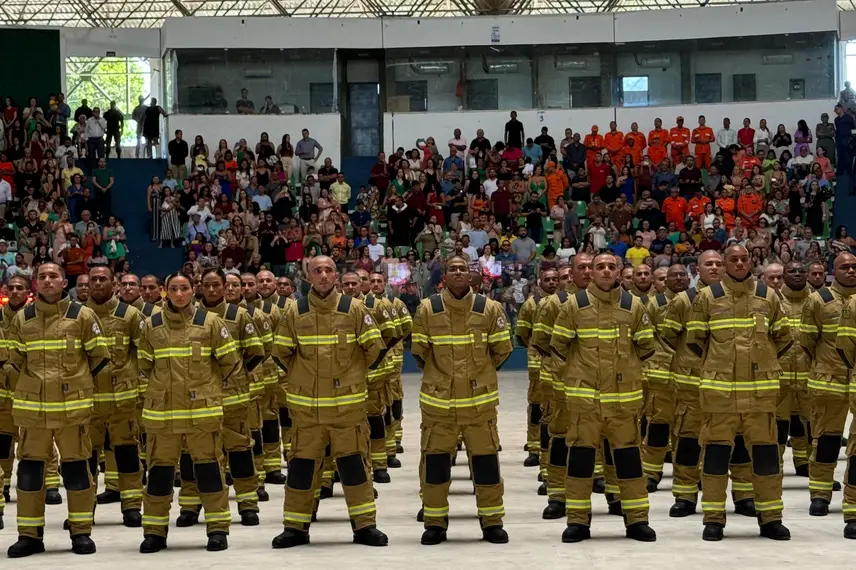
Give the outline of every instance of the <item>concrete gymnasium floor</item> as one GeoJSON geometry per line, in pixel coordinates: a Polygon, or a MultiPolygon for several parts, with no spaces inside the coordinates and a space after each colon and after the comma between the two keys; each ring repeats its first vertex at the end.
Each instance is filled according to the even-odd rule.
{"type": "MultiPolygon", "coordinates": [[[[700,539],[702,514],[683,519],[670,519],[667,512],[672,502],[669,471],[658,492],[651,495],[651,524],[658,534],[658,542],[643,545],[624,538],[622,519],[607,515],[604,497],[594,494],[593,540],[567,546],[559,541],[565,520],[544,521],[539,517],[547,499],[536,495],[537,468],[523,468],[527,374],[520,372],[501,373],[500,432],[504,449],[501,456],[505,490],[506,526],[511,540],[506,546],[482,543],[464,453],[453,472],[449,542],[429,548],[419,544],[423,526],[414,519],[418,509],[419,375],[405,375],[405,408],[403,469],[391,470],[392,484],[378,486],[378,527],[390,536],[390,547],[376,549],[351,544],[351,534],[340,486],[336,485],[336,496],[321,503],[318,521],[311,526],[311,545],[288,550],[271,550],[271,539],[280,532],[283,488],[268,486],[272,501],[261,504],[261,526],[245,528],[233,522],[227,552],[207,553],[204,524],[188,529],[175,529],[174,521],[178,514],[177,500],[173,506],[168,550],[150,556],[137,553],[143,531],[122,527],[118,504],[98,507],[93,535],[99,552],[86,558],[71,555],[68,537],[61,527],[66,514],[66,505],[47,507],[46,554],[0,564],[5,568],[44,568],[44,564],[72,564],[92,570],[121,568],[128,570],[156,565],[204,565],[211,570],[298,564],[318,568],[463,568],[467,567],[516,568],[548,567],[557,563],[579,565],[595,569],[706,567],[731,563],[754,568],[804,567],[817,561],[827,568],[854,568],[853,553],[856,545],[842,538],[841,492],[834,495],[831,514],[825,518],[808,517],[808,479],[794,477],[789,450],[785,462],[785,524],[791,529],[793,540],[782,543],[759,538],[756,520],[730,514],[724,542],[707,544],[700,539]]],[[[6,529],[0,532],[1,554],[16,539],[14,489],[12,503],[6,507],[6,529]]],[[[841,458],[835,479],[843,479],[845,463],[841,458]]],[[[235,504],[231,501],[234,522],[238,520],[235,504]]]]}

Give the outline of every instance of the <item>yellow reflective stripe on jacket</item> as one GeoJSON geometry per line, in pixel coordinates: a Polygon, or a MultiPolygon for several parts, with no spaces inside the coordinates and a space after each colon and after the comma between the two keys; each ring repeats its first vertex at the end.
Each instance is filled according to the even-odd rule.
{"type": "MultiPolygon", "coordinates": [[[[298,335],[297,340],[298,344],[310,346],[315,346],[334,345],[339,343],[339,336],[335,334],[329,335],[298,335]]],[[[352,343],[356,342],[356,336],[352,334],[346,334],[346,343],[352,343]]],[[[380,339],[380,333],[375,329],[373,329],[379,337],[380,339]]],[[[278,340],[282,337],[277,336],[277,344],[280,344],[278,340]]],[[[284,344],[284,346],[295,346],[292,344],[284,344]]]]}
{"type": "Polygon", "coordinates": [[[565,338],[572,339],[577,336],[575,331],[567,328],[557,324],[553,328],[552,335],[560,336],[565,338]]]}
{"type": "Polygon", "coordinates": [[[779,379],[760,380],[732,381],[717,380],[705,378],[701,378],[700,389],[706,390],[723,391],[729,392],[731,391],[738,392],[762,390],[779,390],[779,379]]]}
{"type": "Polygon", "coordinates": [[[42,402],[13,399],[13,410],[34,412],[55,413],[65,412],[88,409],[93,407],[94,403],[93,398],[86,398],[78,400],[73,400],[62,402],[42,402]]]}
{"type": "Polygon", "coordinates": [[[536,323],[533,329],[533,332],[541,332],[549,336],[553,335],[553,327],[544,323],[536,323]]]}
{"type": "Polygon", "coordinates": [[[236,352],[238,348],[238,344],[236,341],[232,340],[214,350],[214,354],[217,359],[231,352],[236,352]]]}
{"type": "Polygon", "coordinates": [[[814,379],[809,378],[807,382],[807,386],[809,389],[840,394],[847,394],[849,389],[847,384],[843,384],[830,381],[814,379]]]}
{"type": "MultiPolygon", "coordinates": [[[[20,343],[16,343],[23,352],[36,351],[46,351],[65,350],[68,348],[66,339],[61,339],[57,340],[42,340],[28,341],[22,344],[20,343]]],[[[73,348],[81,348],[82,344],[80,340],[75,339],[73,342],[73,348]]],[[[94,337],[90,342],[95,341],[101,337],[94,337]]]]}
{"type": "Polygon", "coordinates": [[[223,411],[222,406],[213,406],[194,409],[164,410],[152,410],[145,407],[142,411],[142,418],[147,420],[156,421],[169,421],[195,419],[215,418],[223,416],[223,411]]]}
{"type": "Polygon", "coordinates": [[[368,398],[368,391],[360,393],[334,397],[322,397],[316,398],[287,393],[287,403],[303,407],[329,407],[349,405],[364,403],[368,398]]]}
{"type": "Polygon", "coordinates": [[[420,402],[430,406],[445,409],[452,409],[465,408],[497,402],[499,401],[499,390],[494,390],[481,395],[467,398],[456,398],[448,399],[438,398],[420,391],[420,402]]]}
{"type": "Polygon", "coordinates": [[[644,376],[649,380],[657,380],[668,381],[672,379],[672,374],[667,370],[653,369],[649,369],[644,372],[644,376]]]}
{"type": "Polygon", "coordinates": [[[664,318],[662,322],[658,326],[659,329],[672,329],[676,331],[680,331],[684,328],[682,324],[676,321],[670,319],[664,318]]]}
{"type": "Polygon", "coordinates": [[[251,337],[240,342],[240,347],[245,348],[255,346],[263,347],[264,345],[263,339],[259,337],[251,337]]]}
{"type": "Polygon", "coordinates": [[[437,345],[461,345],[474,344],[476,338],[471,334],[464,334],[460,335],[428,335],[428,342],[437,345]]]}
{"type": "Polygon", "coordinates": [[[224,395],[222,404],[224,407],[229,406],[241,404],[249,402],[251,398],[251,394],[248,392],[235,395],[225,396],[224,395]]]}
{"type": "Polygon", "coordinates": [[[415,332],[411,334],[411,338],[412,342],[420,342],[424,344],[429,344],[430,342],[428,335],[421,333],[417,333],[415,332]]]}
{"type": "Polygon", "coordinates": [[[808,380],[808,372],[795,372],[785,371],[779,379],[792,380],[808,380]]]}
{"type": "Polygon", "coordinates": [[[532,330],[532,325],[530,322],[518,319],[516,327],[518,329],[519,329],[523,328],[532,330]]]}
{"type": "Polygon", "coordinates": [[[295,343],[290,337],[279,335],[274,336],[274,343],[278,345],[293,348],[297,345],[295,343]]]}
{"type": "MultiPolygon", "coordinates": [[[[380,340],[382,338],[380,330],[376,328],[371,328],[360,335],[358,340],[360,344],[365,344],[370,341],[376,339],[380,340]]],[[[349,339],[353,335],[348,335],[349,339]]]]}
{"type": "Polygon", "coordinates": [[[486,342],[490,343],[494,343],[506,341],[510,341],[511,339],[509,331],[505,330],[489,335],[486,342]]]}
{"type": "Polygon", "coordinates": [[[139,358],[143,358],[144,360],[153,361],[154,359],[153,354],[147,351],[140,349],[138,349],[138,353],[137,353],[139,358]]]}
{"type": "Polygon", "coordinates": [[[129,400],[136,400],[138,393],[138,389],[133,389],[119,392],[109,393],[95,393],[93,397],[96,403],[102,403],[117,402],[129,400]]]}
{"type": "Polygon", "coordinates": [[[689,386],[698,387],[700,384],[701,379],[698,376],[686,375],[674,373],[672,376],[673,380],[677,383],[689,386]]]}
{"type": "Polygon", "coordinates": [[[632,339],[636,341],[644,339],[653,339],[654,335],[653,329],[644,329],[637,332],[633,334],[632,339]]]}
{"type": "Polygon", "coordinates": [[[123,346],[129,343],[130,338],[125,335],[112,335],[114,336],[103,337],[108,346],[123,346]]]}
{"type": "Polygon", "coordinates": [[[610,328],[578,328],[576,331],[577,336],[582,339],[596,338],[600,340],[610,340],[617,339],[619,335],[619,331],[618,327],[614,327],[610,328]]]}
{"type": "MultiPolygon", "coordinates": [[[[734,317],[736,318],[711,319],[708,323],[709,330],[748,329],[755,327],[756,323],[754,317],[734,317]]],[[[765,317],[764,318],[765,323],[769,325],[769,320],[765,317]]]]}
{"type": "Polygon", "coordinates": [[[851,337],[856,337],[856,327],[843,326],[839,326],[837,332],[838,336],[851,337]]]}
{"type": "Polygon", "coordinates": [[[687,332],[701,332],[710,330],[707,322],[701,321],[688,321],[686,327],[687,332]]]}
{"type": "MultiPolygon", "coordinates": [[[[154,359],[185,358],[189,358],[193,356],[192,347],[172,347],[158,348],[154,349],[154,359]]],[[[206,357],[211,357],[211,351],[210,347],[201,347],[201,356],[206,357]]]]}
{"type": "MultiPolygon", "coordinates": [[[[100,336],[96,336],[91,339],[83,344],[84,349],[88,351],[93,350],[97,346],[101,346],[109,349],[110,344],[108,342],[104,337],[100,336]]],[[[75,341],[75,348],[79,347],[79,341],[75,341]]]]}
{"type": "Polygon", "coordinates": [[[643,390],[636,390],[628,392],[601,392],[593,388],[579,387],[573,387],[565,386],[565,393],[566,397],[591,399],[598,400],[602,403],[606,404],[619,403],[625,403],[642,400],[643,398],[643,390]]]}
{"type": "Polygon", "coordinates": [[[0,399],[8,399],[12,397],[12,392],[8,390],[4,389],[0,389],[0,399]]]}

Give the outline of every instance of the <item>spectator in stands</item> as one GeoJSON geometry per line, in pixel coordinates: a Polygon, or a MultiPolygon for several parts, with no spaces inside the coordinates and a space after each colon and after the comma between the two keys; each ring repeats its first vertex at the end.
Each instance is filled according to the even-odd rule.
{"type": "Polygon", "coordinates": [[[506,123],[504,131],[504,145],[520,149],[523,145],[523,141],[525,136],[523,124],[517,119],[517,111],[510,111],[510,120],[506,123]]]}
{"type": "Polygon", "coordinates": [[[170,160],[170,164],[176,173],[178,180],[184,180],[187,176],[187,159],[189,155],[189,148],[187,143],[183,138],[183,131],[179,129],[175,129],[175,137],[168,145],[168,152],[170,160]]]}
{"type": "Polygon", "coordinates": [[[243,88],[240,93],[241,97],[236,103],[236,109],[239,114],[255,114],[255,107],[253,102],[249,98],[249,94],[247,89],[243,88]]]}
{"type": "Polygon", "coordinates": [[[121,111],[117,109],[115,101],[111,101],[109,109],[104,114],[104,118],[106,122],[106,145],[105,158],[109,157],[112,145],[115,144],[117,158],[121,158],[121,140],[124,127],[124,115],[121,111]]]}
{"type": "Polygon", "coordinates": [[[101,115],[100,108],[96,106],[92,111],[92,116],[86,120],[85,134],[86,140],[87,157],[90,163],[90,168],[94,167],[97,160],[105,156],[104,151],[104,138],[107,127],[107,122],[101,115]]]}
{"type": "Polygon", "coordinates": [[[304,128],[302,131],[302,136],[301,140],[297,142],[294,151],[298,159],[297,182],[302,184],[307,178],[309,168],[314,166],[323,151],[323,147],[314,139],[309,136],[309,130],[304,128]]]}
{"type": "Polygon", "coordinates": [[[154,153],[154,146],[160,145],[160,116],[167,117],[168,115],[163,108],[159,106],[156,98],[152,98],[150,106],[146,107],[143,122],[143,135],[146,140],[146,156],[153,158],[157,157],[154,153]]]}

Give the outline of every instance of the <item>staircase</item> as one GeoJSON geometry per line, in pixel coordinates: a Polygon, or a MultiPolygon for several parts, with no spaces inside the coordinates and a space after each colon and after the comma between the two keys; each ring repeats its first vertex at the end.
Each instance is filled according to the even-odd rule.
{"type": "Polygon", "coordinates": [[[131,263],[131,271],[140,276],[151,273],[162,277],[181,268],[183,257],[183,250],[179,248],[158,248],[158,242],[151,241],[150,231],[151,215],[148,211],[146,201],[146,192],[153,176],[157,175],[163,181],[167,167],[167,161],[163,159],[109,159],[108,166],[113,172],[115,179],[111,208],[114,215],[122,221],[126,232],[129,251],[128,258],[131,263]]]}

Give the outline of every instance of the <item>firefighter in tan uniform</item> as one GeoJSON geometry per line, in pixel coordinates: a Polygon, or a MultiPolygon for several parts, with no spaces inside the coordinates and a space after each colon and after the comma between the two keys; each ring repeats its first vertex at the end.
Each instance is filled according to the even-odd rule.
{"type": "Polygon", "coordinates": [[[287,548],[309,543],[309,529],[320,483],[325,454],[333,457],[342,482],[355,543],[373,546],[387,546],[387,536],[376,528],[376,509],[370,477],[369,430],[366,413],[367,389],[367,372],[378,367],[387,351],[380,331],[363,303],[335,290],[338,281],[335,264],[328,256],[316,256],[308,265],[311,292],[296,303],[287,305],[276,332],[273,353],[278,365],[288,374],[289,387],[287,401],[293,424],[293,445],[289,453],[289,474],[285,491],[283,514],[284,531],[272,540],[273,548],[287,548]]]}
{"type": "MultiPolygon", "coordinates": [[[[225,301],[227,277],[220,269],[208,269],[203,275],[203,299],[201,307],[222,319],[242,358],[241,366],[222,384],[223,412],[222,439],[240,517],[242,526],[255,526],[259,524],[257,487],[258,481],[253,460],[253,440],[250,434],[250,415],[251,403],[250,380],[254,370],[266,359],[263,340],[249,311],[255,309],[251,306],[246,309],[225,301]]],[[[193,472],[193,462],[189,453],[183,450],[180,463],[182,485],[179,496],[180,516],[176,526],[183,527],[196,525],[202,504],[193,472]]],[[[241,279],[235,275],[230,275],[231,288],[241,290],[241,279]]]]}
{"type": "MultiPolygon", "coordinates": [[[[842,509],[845,525],[843,536],[848,539],[856,539],[856,423],[851,421],[848,444],[846,450],[847,465],[845,475],[844,495],[842,505],[842,509]]],[[[836,346],[840,356],[850,371],[856,366],[856,298],[850,298],[845,302],[840,318],[836,346]]],[[[849,405],[851,413],[856,412],[856,397],[851,392],[849,405]]]]}
{"type": "MultiPolygon", "coordinates": [[[[666,293],[668,289],[667,282],[669,268],[665,267],[659,267],[653,271],[652,276],[653,281],[652,285],[656,293],[666,293]]],[[[650,291],[651,294],[656,294],[652,291],[650,291]]]]}
{"type": "Polygon", "coordinates": [[[231,522],[225,478],[220,466],[223,459],[223,443],[222,430],[224,394],[229,395],[232,383],[241,366],[239,350],[224,321],[215,314],[193,305],[194,291],[191,278],[183,273],[170,275],[166,283],[168,300],[163,309],[144,322],[140,337],[138,359],[140,370],[149,378],[142,417],[148,436],[148,480],[144,498],[143,527],[144,539],[140,546],[140,553],[152,553],[165,549],[176,466],[180,460],[181,470],[192,469],[205,513],[209,551],[219,551],[228,548],[227,536],[231,522]]]}
{"type": "Polygon", "coordinates": [[[793,344],[787,315],[783,312],[777,295],[751,275],[748,250],[736,244],[725,251],[725,275],[722,280],[700,291],[695,297],[687,327],[687,345],[702,359],[699,392],[703,417],[700,440],[703,451],[702,476],[704,523],[703,540],[721,541],[725,524],[725,503],[728,468],[736,435],[742,432],[751,458],[755,504],[762,537],[787,541],[791,535],[782,522],[782,472],[780,468],[775,419],[781,369],[778,360],[793,344]]]}
{"type": "MultiPolygon", "coordinates": [[[[387,464],[389,468],[400,468],[401,462],[396,458],[396,453],[403,453],[401,442],[403,434],[402,425],[404,392],[401,378],[405,340],[410,336],[412,329],[412,318],[404,302],[397,296],[391,293],[386,295],[387,300],[392,304],[392,315],[399,333],[400,339],[389,351],[394,366],[389,378],[389,386],[391,401],[385,420],[387,434],[386,438],[387,464]]],[[[373,286],[373,292],[377,295],[382,295],[386,284],[386,276],[381,275],[384,279],[383,284],[378,283],[373,286]]]]}
{"type": "Polygon", "coordinates": [[[142,527],[141,511],[142,499],[142,468],[139,457],[137,410],[139,372],[137,360],[137,350],[141,322],[144,318],[139,311],[112,294],[113,273],[108,267],[95,267],[90,270],[90,297],[86,304],[96,315],[101,323],[103,336],[109,347],[112,362],[93,378],[95,382],[94,405],[90,428],[92,447],[91,467],[93,479],[97,480],[97,465],[101,450],[111,450],[111,463],[115,464],[117,485],[124,525],[128,527],[142,527]]]}
{"type": "Polygon", "coordinates": [[[780,379],[779,399],[777,405],[777,423],[778,439],[781,462],[790,434],[792,443],[793,462],[798,476],[808,477],[808,439],[806,435],[806,427],[811,410],[807,385],[810,363],[807,353],[800,347],[800,328],[802,311],[811,291],[806,282],[807,273],[804,264],[800,262],[790,262],[784,267],[778,263],[771,264],[764,270],[764,282],[771,288],[779,292],[783,312],[787,315],[794,344],[779,360],[784,372],[780,379]]]}
{"type": "Polygon", "coordinates": [[[807,384],[811,405],[810,427],[813,447],[809,463],[810,516],[827,516],[835,484],[833,477],[841,445],[841,440],[850,408],[848,394],[851,372],[842,360],[836,349],[838,325],[844,305],[856,291],[856,256],[843,252],[834,259],[834,283],[830,286],[821,288],[811,294],[803,307],[800,331],[800,343],[809,356],[811,363],[807,384]]]}
{"type": "Polygon", "coordinates": [[[551,350],[561,371],[569,414],[566,444],[569,448],[565,483],[567,526],[562,536],[562,542],[577,542],[590,538],[592,480],[594,475],[596,449],[603,441],[605,457],[612,456],[626,527],[626,537],[641,541],[655,541],[656,534],[647,523],[649,506],[642,469],[638,423],[643,400],[642,383],[642,363],[654,354],[655,344],[653,327],[641,301],[617,285],[618,271],[615,257],[609,253],[594,257],[592,284],[572,296],[562,307],[553,328],[551,350]]]}
{"type": "Polygon", "coordinates": [[[149,274],[142,277],[140,281],[140,291],[144,302],[160,307],[163,305],[162,285],[160,280],[156,275],[149,274]]]}
{"type": "Polygon", "coordinates": [[[425,527],[421,543],[431,545],[445,541],[449,517],[448,497],[451,480],[452,457],[456,452],[459,433],[463,436],[475,487],[477,510],[484,540],[493,543],[507,543],[508,536],[502,525],[504,515],[503,486],[498,455],[499,442],[496,407],[499,401],[497,372],[513,349],[506,315],[499,304],[470,290],[468,264],[462,257],[454,256],[446,261],[444,276],[446,289],[422,301],[416,312],[412,334],[412,354],[423,373],[420,395],[422,418],[420,477],[425,527]]]}
{"type": "Polygon", "coordinates": [[[68,520],[73,552],[80,554],[95,553],[95,544],[90,538],[96,489],[88,465],[91,454],[89,426],[93,405],[94,377],[108,365],[110,356],[98,319],[90,309],[70,300],[62,291],[67,284],[62,268],[52,263],[45,263],[38,268],[37,279],[39,294],[36,300],[17,313],[9,328],[7,339],[11,352],[11,374],[18,376],[14,393],[13,414],[15,424],[19,429],[17,492],[17,517],[19,540],[7,550],[11,559],[44,552],[45,500],[45,464],[51,456],[54,444],[58,445],[68,505],[68,520]]]}

